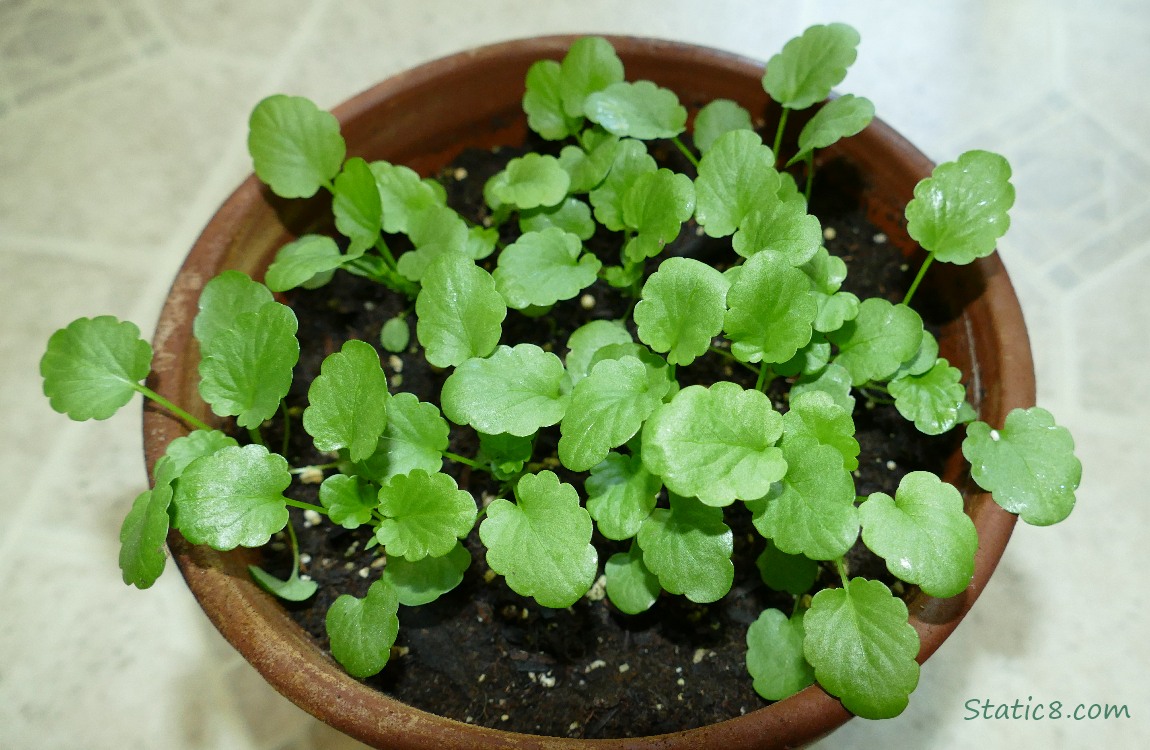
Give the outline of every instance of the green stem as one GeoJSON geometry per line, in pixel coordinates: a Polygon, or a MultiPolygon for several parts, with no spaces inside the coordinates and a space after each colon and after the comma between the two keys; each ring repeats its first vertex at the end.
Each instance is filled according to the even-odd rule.
{"type": "Polygon", "coordinates": [[[379,252],[385,263],[393,272],[397,272],[397,262],[386,243],[382,235],[377,237],[374,247],[379,252]]]}
{"type": "Polygon", "coordinates": [[[777,163],[779,159],[779,152],[781,147],[782,137],[788,117],[790,109],[785,106],[782,111],[776,132],[773,144],[772,151],[777,163]]]}
{"type": "Polygon", "coordinates": [[[139,383],[133,383],[133,387],[147,398],[158,404],[195,429],[209,431],[213,428],[151,389],[139,383]]]}
{"type": "Polygon", "coordinates": [[[697,170],[699,166],[699,161],[681,140],[677,135],[671,138],[672,142],[679,150],[697,170]]]}
{"type": "Polygon", "coordinates": [[[299,572],[300,562],[300,554],[298,540],[293,524],[289,521],[286,526],[293,553],[293,570],[296,576],[299,572]]]}
{"type": "Polygon", "coordinates": [[[252,428],[248,428],[249,437],[252,443],[266,447],[266,444],[258,427],[254,427],[252,428]]]}
{"type": "Polygon", "coordinates": [[[766,362],[760,362],[758,378],[756,384],[756,390],[760,391],[764,391],[765,386],[773,379],[773,371],[766,362]]]}
{"type": "Polygon", "coordinates": [[[291,419],[287,405],[286,400],[281,399],[281,409],[283,425],[283,434],[281,455],[286,456],[288,454],[291,431],[291,419]]]}
{"type": "Polygon", "coordinates": [[[293,475],[301,475],[310,471],[316,470],[323,471],[339,468],[339,462],[331,462],[325,464],[311,465],[294,468],[289,470],[289,473],[293,475]]]}
{"type": "Polygon", "coordinates": [[[296,500],[289,498],[285,498],[286,503],[288,506],[306,510],[311,510],[325,516],[329,515],[328,511],[326,508],[305,502],[296,500]]]}
{"type": "Polygon", "coordinates": [[[930,253],[926,257],[909,289],[904,297],[903,302],[904,305],[909,305],[917,289],[934,259],[934,254],[930,253]]]}
{"type": "Polygon", "coordinates": [[[849,580],[845,563],[845,559],[840,557],[835,562],[837,571],[838,571],[844,589],[848,588],[849,584],[849,580]]]}
{"type": "Polygon", "coordinates": [[[729,351],[718,347],[712,346],[708,348],[710,352],[718,354],[737,364],[754,372],[758,372],[758,368],[751,364],[740,360],[729,351]]]}
{"type": "Polygon", "coordinates": [[[487,467],[480,463],[472,459],[447,451],[441,451],[442,456],[451,460],[468,466],[472,468],[484,471],[488,471],[487,467]]]}
{"type": "Polygon", "coordinates": [[[812,193],[814,173],[815,169],[814,162],[814,153],[813,149],[807,156],[805,160],[806,164],[806,183],[804,192],[806,201],[809,207],[812,193]]]}

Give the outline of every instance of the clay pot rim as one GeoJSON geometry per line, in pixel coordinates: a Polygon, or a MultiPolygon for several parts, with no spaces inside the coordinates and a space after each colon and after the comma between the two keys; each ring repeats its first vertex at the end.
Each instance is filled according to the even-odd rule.
{"type": "MultiPolygon", "coordinates": [[[[173,530],[168,545],[189,586],[212,621],[277,690],[320,719],[358,739],[403,748],[439,747],[444,735],[468,746],[516,747],[603,747],[708,746],[710,742],[731,748],[752,747],[776,733],[792,731],[806,742],[830,731],[852,716],[816,683],[790,698],[727,721],[666,735],[620,740],[574,740],[506,732],[463,723],[404,705],[351,678],[291,621],[275,601],[252,583],[223,571],[220,553],[192,546],[173,530]],[[280,622],[268,626],[267,617],[280,622]]],[[[154,341],[156,390],[170,396],[175,376],[167,370],[189,346],[191,321],[199,288],[210,278],[205,261],[221,256],[247,211],[266,205],[266,192],[254,174],[244,181],[213,216],[189,254],[161,314],[154,341]]],[[[1017,519],[989,500],[974,499],[972,516],[979,528],[980,544],[973,583],[963,594],[941,603],[920,593],[909,602],[912,623],[920,633],[920,664],[947,638],[980,594],[1002,554],[1017,519]]],[[[476,64],[508,55],[558,58],[578,35],[556,35],[499,42],[435,60],[389,78],[332,109],[342,125],[363,115],[382,99],[476,64]]],[[[1003,378],[1010,392],[1001,410],[1034,404],[1033,366],[1021,310],[1000,259],[995,255],[973,263],[971,270],[986,285],[982,299],[999,328],[998,339],[1017,349],[1003,378]]],[[[762,63],[738,54],[678,42],[641,37],[607,36],[623,57],[673,54],[743,74],[762,68],[762,63]]],[[[164,412],[146,405],[144,416],[145,451],[149,472],[170,440],[188,430],[164,412]]],[[[932,165],[915,147],[877,119],[867,131],[926,174],[932,165]]]]}

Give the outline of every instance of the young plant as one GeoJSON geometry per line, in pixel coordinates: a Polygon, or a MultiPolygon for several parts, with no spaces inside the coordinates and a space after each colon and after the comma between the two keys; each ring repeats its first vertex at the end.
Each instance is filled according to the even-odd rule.
{"type": "Polygon", "coordinates": [[[183,419],[192,431],[171,443],[123,524],[120,564],[125,582],[146,589],[164,569],[168,528],[216,549],[263,545],[286,528],[294,565],[286,581],[254,568],[257,582],[287,600],[309,599],[316,583],[303,578],[290,508],[309,510],[348,530],[366,526],[386,564],[363,598],[342,593],[326,614],[332,654],[357,678],[384,670],[399,630],[398,605],[423,605],[458,586],[473,559],[461,541],[477,535],[489,566],[512,590],[547,607],[569,607],[603,575],[609,600],[624,614],[644,612],[665,595],[707,604],[728,595],[734,578],[732,513],[749,513],[762,551],[756,562],[764,584],[794,598],[790,611],[767,609],[747,632],[747,667],[761,696],[779,700],[816,681],[856,714],[876,719],[900,714],[917,682],[919,642],[904,602],[886,583],[852,575],[846,555],[860,541],[886,563],[890,575],[935,597],[956,596],[970,584],[978,538],[959,491],[925,470],[907,473],[892,494],[857,495],[855,405],[886,398],[924,434],[941,434],[967,422],[963,449],[975,481],[1028,524],[1052,524],[1070,514],[1081,471],[1069,433],[1040,408],[1015,410],[1001,426],[978,421],[962,383],[910,302],[932,262],[968,263],[989,253],[1005,230],[1014,193],[1004,158],[975,150],[937,168],[906,207],[908,230],[929,255],[901,303],[842,292],[846,265],[825,250],[821,222],[807,211],[814,150],[863,129],[874,114],[868,101],[848,96],[829,101],[803,128],[789,163],[780,158],[787,112],[823,101],[854,59],[857,33],[838,23],[809,30],[770,61],[762,85],[785,109],[770,147],[753,128],[750,113],[728,100],[703,106],[686,141],[688,114],[673,92],[646,81],[629,82],[611,44],[596,36],[576,41],[562,61],[540,60],[527,74],[523,104],[530,126],[557,149],[514,157],[484,185],[489,227],[465,219],[448,206],[443,186],[400,165],[348,157],[335,119],[300,97],[272,96],[254,108],[249,145],[257,174],[282,198],[331,192],[335,236],[309,234],[283,247],[261,283],[228,270],[205,285],[193,330],[202,352],[199,392],[225,433],[145,387],[153,353],[134,325],[107,317],[78,320],[52,336],[40,367],[51,406],[77,420],[108,418],[138,391],[183,419]],[[373,343],[349,340],[324,360],[298,422],[331,464],[298,467],[264,445],[263,423],[294,418],[283,406],[300,353],[295,313],[272,293],[323,286],[340,270],[376,280],[406,299],[406,310],[383,326],[378,342],[386,352],[412,351],[447,373],[437,404],[390,387],[373,343]],[[610,286],[633,299],[619,319],[591,319],[551,346],[505,340],[508,316],[543,317],[556,304],[610,286]],[[666,251],[689,223],[731,247],[719,267],[666,251]],[[482,508],[452,474],[464,465],[500,489],[482,508]],[[318,505],[293,499],[290,485],[305,474],[322,477],[318,505]],[[688,159],[687,173],[656,161],[654,142],[666,140],[688,159]],[[476,455],[453,454],[451,435],[473,429],[476,455]],[[603,561],[592,540],[595,531],[628,547],[603,561]],[[747,376],[699,382],[716,359],[747,376]],[[807,165],[805,196],[780,163],[807,165]],[[610,252],[588,246],[591,236],[612,238],[610,252]],[[811,594],[821,570],[838,582],[811,594]]]}

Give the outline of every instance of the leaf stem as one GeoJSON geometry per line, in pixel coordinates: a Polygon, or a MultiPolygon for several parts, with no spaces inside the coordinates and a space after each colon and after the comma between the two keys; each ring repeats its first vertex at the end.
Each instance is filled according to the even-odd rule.
{"type": "Polygon", "coordinates": [[[815,169],[814,160],[814,151],[812,150],[807,156],[805,160],[806,164],[806,183],[804,193],[806,201],[809,207],[813,186],[813,181],[815,169]]]}
{"type": "Polygon", "coordinates": [[[786,107],[783,107],[779,122],[777,128],[772,148],[776,163],[778,163],[783,134],[788,117],[790,109],[786,107]]]}
{"type": "Polygon", "coordinates": [[[289,470],[290,474],[298,476],[315,470],[323,471],[338,468],[340,462],[332,462],[324,464],[311,465],[294,468],[289,470]]]}
{"type": "Polygon", "coordinates": [[[934,259],[934,253],[929,253],[923,262],[914,280],[905,295],[902,303],[908,306],[917,289],[934,259]]]}
{"type": "Polygon", "coordinates": [[[304,510],[311,510],[325,516],[329,515],[328,511],[326,508],[302,501],[295,500],[291,498],[284,498],[288,506],[298,508],[304,510]]]}
{"type": "Polygon", "coordinates": [[[472,468],[484,471],[488,471],[488,468],[482,464],[474,460],[458,454],[446,450],[440,452],[444,457],[456,462],[466,465],[472,468]]]}
{"type": "Polygon", "coordinates": [[[132,383],[133,387],[147,398],[153,401],[169,411],[187,424],[195,429],[207,431],[212,431],[213,428],[151,389],[139,383],[132,383]]]}
{"type": "Polygon", "coordinates": [[[760,391],[764,391],[765,386],[772,380],[774,375],[773,370],[766,362],[760,362],[757,381],[756,384],[756,390],[760,391]]]}
{"type": "Polygon", "coordinates": [[[699,161],[678,136],[673,136],[671,139],[672,142],[694,167],[697,171],[699,166],[699,161]]]}
{"type": "Polygon", "coordinates": [[[835,560],[835,564],[841,580],[844,589],[848,588],[849,584],[849,580],[845,563],[845,558],[841,557],[835,560]]]}
{"type": "Polygon", "coordinates": [[[737,364],[754,372],[759,371],[751,364],[740,360],[729,351],[720,347],[712,346],[708,348],[710,352],[718,354],[737,364]]]}
{"type": "Polygon", "coordinates": [[[266,447],[266,444],[258,427],[248,428],[249,437],[254,444],[266,447]]]}

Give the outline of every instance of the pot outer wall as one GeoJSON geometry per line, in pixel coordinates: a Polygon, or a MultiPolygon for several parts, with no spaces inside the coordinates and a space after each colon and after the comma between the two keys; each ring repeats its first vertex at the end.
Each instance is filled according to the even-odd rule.
{"type": "MultiPolygon", "coordinates": [[[[173,530],[167,543],[191,590],[214,625],[277,690],[322,721],[373,747],[402,749],[485,748],[779,748],[800,746],[832,731],[852,716],[816,684],[785,700],[728,721],[679,733],[645,738],[583,741],[502,732],[457,722],[408,707],[352,679],[293,622],[276,600],[253,583],[246,566],[258,560],[258,551],[242,549],[226,553],[191,545],[173,530]]],[[[335,108],[351,155],[405,164],[425,175],[435,173],[465,148],[520,143],[527,129],[521,106],[525,72],[538,58],[560,59],[576,36],[558,36],[503,43],[448,57],[392,78],[335,108]]],[[[218,272],[234,268],[260,279],[280,246],[329,222],[329,200],[287,201],[274,197],[252,176],[220,208],[192,249],[171,290],[156,330],[153,388],[210,423],[218,423],[197,395],[198,348],[191,333],[200,290],[218,272]]],[[[941,355],[967,374],[968,398],[984,420],[999,427],[1010,409],[1034,405],[1035,387],[1029,343],[1019,304],[998,254],[963,267],[935,266],[918,297],[933,302],[929,317],[942,324],[941,355]]],[[[646,78],[675,91],[693,116],[699,106],[717,97],[735,100],[763,121],[774,122],[778,112],[761,88],[762,63],[725,53],[667,41],[609,36],[625,64],[628,80],[646,78]]],[[[902,214],[917,182],[931,173],[932,162],[878,119],[863,132],[817,154],[820,163],[843,158],[857,166],[859,198],[873,223],[913,261],[922,252],[906,233],[902,214]]],[[[980,542],[972,584],[953,599],[937,599],[918,593],[907,603],[921,642],[919,663],[929,657],[953,630],[981,592],[1001,556],[1016,520],[970,482],[960,451],[954,452],[943,477],[963,490],[967,511],[977,526],[980,542]]],[[[161,409],[145,406],[143,426],[149,473],[169,442],[189,429],[161,409]]],[[[794,134],[814,110],[791,116],[794,134]]]]}

